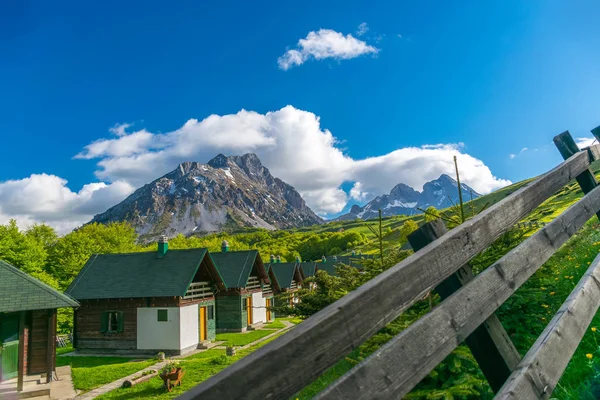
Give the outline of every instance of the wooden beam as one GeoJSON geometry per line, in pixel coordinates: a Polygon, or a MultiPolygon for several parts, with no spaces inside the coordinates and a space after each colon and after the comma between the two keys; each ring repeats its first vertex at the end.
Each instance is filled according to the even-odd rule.
{"type": "Polygon", "coordinates": [[[580,152],[537,179],[427,246],[309,318],[287,333],[240,360],[228,368],[181,395],[181,399],[225,398],[264,399],[286,399],[316,379],[326,370],[395,318],[490,244],[498,237],[590,165],[587,152],[580,152]],[[269,379],[264,379],[264,372],[269,370],[269,379]]]}
{"type": "Polygon", "coordinates": [[[600,305],[600,256],[597,256],[582,278],[542,333],[497,395],[495,399],[548,399],[569,362],[600,305]]]}
{"type": "Polygon", "coordinates": [[[587,221],[600,209],[600,188],[596,188],[543,228],[478,275],[450,297],[388,342],[319,395],[317,399],[375,399],[402,398],[448,355],[502,304],[587,221]]]}
{"type": "Polygon", "coordinates": [[[25,356],[25,335],[26,315],[26,311],[21,311],[19,319],[19,332],[18,355],[18,362],[17,385],[17,392],[23,391],[25,370],[25,364],[24,366],[25,356]]]}
{"type": "MultiPolygon", "coordinates": [[[[495,393],[499,391],[518,364],[521,358],[510,338],[502,326],[497,316],[493,313],[485,322],[474,330],[465,340],[480,368],[495,393]]],[[[417,251],[447,233],[446,226],[440,218],[422,226],[408,236],[408,240],[413,249],[417,251]]],[[[465,264],[459,271],[438,285],[435,289],[440,295],[443,301],[473,279],[472,270],[470,264],[465,264]]]]}
{"type": "Polygon", "coordinates": [[[596,144],[590,146],[583,149],[581,150],[587,150],[590,158],[590,163],[596,161],[600,160],[600,144],[596,144]]]}
{"type": "Polygon", "coordinates": [[[56,340],[56,310],[48,310],[47,346],[47,359],[46,370],[47,372],[46,383],[51,383],[54,370],[54,360],[56,340]]]}
{"type": "MultiPolygon", "coordinates": [[[[580,150],[568,130],[558,135],[556,135],[553,140],[562,157],[566,160],[576,154],[579,154],[580,150]]],[[[589,167],[575,178],[585,195],[597,186],[597,184],[595,177],[589,167]]],[[[596,215],[600,220],[600,212],[596,215]]]]}

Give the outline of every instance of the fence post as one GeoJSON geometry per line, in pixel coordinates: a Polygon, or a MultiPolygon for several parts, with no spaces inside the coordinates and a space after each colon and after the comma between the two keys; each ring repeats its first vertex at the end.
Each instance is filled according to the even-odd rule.
{"type": "MultiPolygon", "coordinates": [[[[564,160],[566,160],[581,150],[579,148],[570,134],[568,130],[558,135],[553,138],[553,140],[560,153],[564,160]]],[[[597,186],[596,179],[589,168],[576,177],[576,180],[585,195],[597,186]]],[[[600,126],[592,130],[593,135],[600,134],[600,126]]],[[[600,220],[600,211],[596,215],[600,220]]]]}
{"type": "Polygon", "coordinates": [[[597,127],[591,130],[591,132],[598,141],[600,142],[600,126],[597,127]]]}
{"type": "MultiPolygon", "coordinates": [[[[494,392],[497,393],[520,361],[520,356],[496,315],[494,314],[464,340],[467,344],[494,392]]],[[[416,252],[446,233],[447,229],[442,219],[437,219],[422,226],[408,236],[408,241],[416,252]]],[[[444,300],[468,282],[473,279],[471,267],[467,263],[454,274],[438,285],[435,290],[444,300]]]]}

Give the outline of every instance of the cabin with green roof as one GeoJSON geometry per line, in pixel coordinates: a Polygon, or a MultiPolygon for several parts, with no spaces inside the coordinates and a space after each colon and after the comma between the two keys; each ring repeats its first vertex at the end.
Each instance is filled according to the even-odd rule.
{"type": "Polygon", "coordinates": [[[312,261],[310,262],[301,262],[299,263],[300,269],[302,272],[304,279],[314,277],[316,273],[316,263],[312,261]]]}
{"type": "Polygon", "coordinates": [[[338,261],[329,260],[324,256],[323,256],[320,262],[316,264],[316,270],[319,271],[324,271],[330,275],[334,276],[337,274],[336,269],[336,265],[338,265],[338,261]]]}
{"type": "Polygon", "coordinates": [[[79,307],[78,302],[66,295],[59,292],[42,282],[30,276],[6,262],[0,260],[0,382],[16,379],[15,386],[18,392],[23,391],[24,379],[26,375],[46,374],[45,383],[51,382],[55,370],[56,352],[57,309],[79,307]]]}
{"type": "Polygon", "coordinates": [[[67,290],[68,294],[79,301],[81,305],[74,316],[74,346],[78,351],[155,354],[160,351],[170,354],[183,354],[198,348],[203,348],[207,342],[215,339],[217,313],[214,293],[227,290],[224,281],[206,249],[169,250],[167,237],[160,237],[157,251],[122,254],[98,254],[92,255],[67,290]]]}
{"type": "Polygon", "coordinates": [[[294,306],[299,301],[297,295],[295,294],[301,286],[304,276],[299,260],[292,263],[281,263],[279,258],[277,262],[269,264],[269,277],[276,293],[288,293],[290,306],[294,306]]]}
{"type": "Polygon", "coordinates": [[[211,253],[211,257],[225,284],[227,290],[218,292],[216,296],[216,303],[217,315],[216,326],[217,332],[242,332],[252,328],[252,326],[272,320],[272,315],[268,315],[272,305],[273,291],[263,293],[263,287],[270,283],[265,267],[257,250],[235,251],[229,251],[228,241],[223,241],[221,252],[211,253]]]}

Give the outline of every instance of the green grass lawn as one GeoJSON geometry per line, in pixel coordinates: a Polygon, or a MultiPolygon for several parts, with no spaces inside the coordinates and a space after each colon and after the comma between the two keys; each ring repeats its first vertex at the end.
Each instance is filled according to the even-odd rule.
{"type": "Polygon", "coordinates": [[[132,361],[132,358],[116,357],[92,357],[78,356],[74,357],[64,356],[60,356],[56,358],[57,366],[71,365],[72,376],[74,387],[85,392],[129,375],[143,369],[156,363],[156,360],[132,361]]]}
{"type": "Polygon", "coordinates": [[[274,321],[269,323],[265,323],[263,327],[265,329],[271,330],[276,329],[281,329],[285,328],[285,326],[283,322],[279,319],[277,319],[274,321]]]}
{"type": "Polygon", "coordinates": [[[60,355],[72,352],[74,351],[72,345],[68,345],[68,346],[60,348],[57,347],[56,350],[56,355],[60,355]]]}
{"type": "Polygon", "coordinates": [[[295,325],[296,325],[302,322],[302,319],[295,317],[287,317],[283,318],[277,318],[277,320],[286,321],[290,322],[295,325]]]}
{"type": "Polygon", "coordinates": [[[262,338],[273,333],[273,330],[256,330],[254,331],[249,331],[241,333],[221,333],[216,335],[216,341],[226,341],[223,345],[228,346],[243,346],[262,338]]]}
{"type": "Polygon", "coordinates": [[[184,358],[180,360],[185,372],[185,374],[180,387],[175,387],[171,393],[167,392],[162,388],[163,382],[159,377],[152,378],[148,381],[127,389],[120,388],[98,397],[99,400],[116,399],[120,400],[141,399],[170,399],[174,398],[215,374],[274,339],[283,333],[277,335],[249,348],[237,352],[236,357],[227,357],[224,350],[219,350],[213,349],[184,358]]]}

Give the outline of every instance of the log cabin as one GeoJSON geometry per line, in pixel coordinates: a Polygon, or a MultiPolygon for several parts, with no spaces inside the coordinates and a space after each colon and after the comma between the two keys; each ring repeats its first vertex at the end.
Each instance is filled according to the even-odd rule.
{"type": "Polygon", "coordinates": [[[263,292],[263,288],[270,283],[265,267],[257,250],[237,251],[230,251],[228,242],[223,240],[221,252],[211,253],[212,259],[228,290],[217,293],[216,298],[216,305],[217,313],[216,328],[217,332],[243,332],[249,329],[253,329],[253,325],[264,323],[273,319],[273,313],[267,313],[267,309],[273,305],[273,289],[269,286],[267,292],[263,292]]]}
{"type": "Polygon", "coordinates": [[[302,270],[300,261],[298,260],[292,263],[281,263],[279,258],[279,262],[271,263],[269,265],[269,277],[276,292],[279,293],[289,293],[289,298],[290,306],[294,306],[299,301],[296,293],[300,287],[304,278],[304,274],[302,270]]]}
{"type": "Polygon", "coordinates": [[[160,237],[157,251],[122,254],[98,254],[92,255],[67,290],[68,294],[79,301],[81,305],[74,316],[74,348],[83,352],[154,354],[161,351],[171,355],[183,354],[205,346],[208,341],[214,340],[216,333],[216,318],[215,293],[227,290],[207,250],[202,249],[169,250],[167,237],[160,237]]]}
{"type": "Polygon", "coordinates": [[[24,376],[29,375],[45,374],[45,379],[47,383],[51,382],[55,369],[56,351],[57,309],[78,307],[79,303],[70,297],[59,292],[0,259],[0,382],[17,377],[17,391],[23,391],[24,376]]]}

